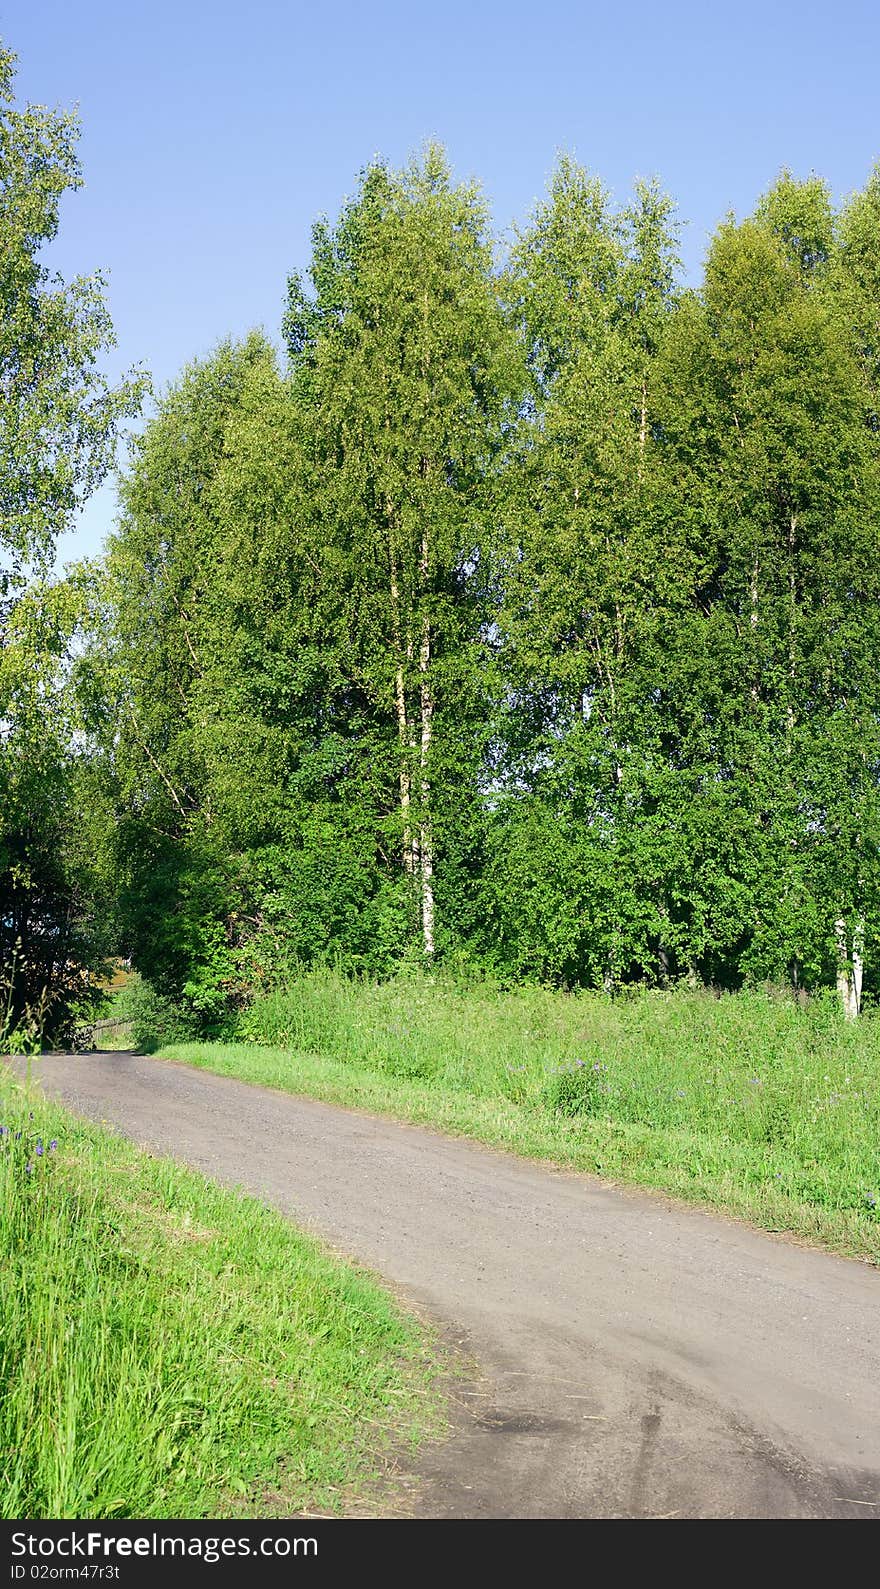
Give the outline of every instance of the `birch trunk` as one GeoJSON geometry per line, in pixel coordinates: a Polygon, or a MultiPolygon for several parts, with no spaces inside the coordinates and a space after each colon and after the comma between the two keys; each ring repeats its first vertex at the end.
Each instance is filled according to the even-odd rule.
{"type": "MultiPolygon", "coordinates": [[[[759,619],[758,612],[758,594],[759,562],[757,552],[756,554],[750,582],[750,626],[754,636],[756,633],[759,619]]],[[[751,696],[753,701],[757,702],[758,694],[757,672],[754,673],[754,681],[751,687],[751,696]]]]}
{"type": "Polygon", "coordinates": [[[658,976],[662,985],[666,985],[669,980],[671,968],[670,956],[667,944],[667,937],[669,929],[669,917],[667,904],[664,899],[659,906],[660,930],[660,939],[658,947],[658,976]]]}
{"type": "Polygon", "coordinates": [[[411,801],[411,779],[409,762],[410,746],[409,725],[407,715],[399,587],[396,560],[392,549],[389,553],[392,614],[396,653],[395,698],[400,753],[399,792],[402,826],[402,857],[404,869],[409,876],[413,876],[415,871],[414,840],[410,813],[411,801]]]}
{"type": "Polygon", "coordinates": [[[852,947],[852,973],[851,982],[853,1013],[853,1017],[857,1017],[860,1013],[861,1008],[863,973],[864,929],[864,922],[861,918],[857,923],[853,936],[852,947]]]}
{"type": "Polygon", "coordinates": [[[796,674],[796,655],[795,632],[797,607],[796,600],[796,581],[794,559],[795,553],[797,522],[796,515],[792,514],[789,520],[788,549],[789,559],[789,635],[788,700],[786,712],[786,741],[787,753],[790,757],[793,731],[795,724],[794,697],[796,674]]]}
{"type": "MultiPolygon", "coordinates": [[[[419,854],[420,859],[423,948],[426,958],[433,958],[435,950],[434,918],[433,853],[431,824],[429,771],[434,705],[430,676],[431,648],[430,614],[427,609],[423,611],[419,657],[419,688],[421,723],[420,764],[420,803],[419,854]]],[[[423,454],[419,463],[419,477],[424,484],[423,511],[426,516],[423,521],[419,566],[420,593],[423,601],[427,599],[429,576],[429,545],[427,523],[427,502],[431,499],[427,482],[432,471],[430,456],[423,454]]],[[[422,378],[426,390],[430,389],[430,341],[429,328],[430,312],[429,297],[426,290],[423,301],[423,327],[422,378]]]]}
{"type": "Polygon", "coordinates": [[[837,951],[837,971],[836,984],[844,1017],[848,1020],[856,1020],[860,1011],[863,969],[862,950],[862,927],[860,922],[854,933],[851,950],[848,940],[846,920],[841,916],[835,923],[835,932],[837,951]]]}
{"type": "MultiPolygon", "coordinates": [[[[431,633],[429,616],[424,614],[419,657],[420,682],[421,739],[420,752],[420,805],[421,815],[419,839],[421,868],[423,948],[427,957],[433,957],[435,950],[434,920],[433,860],[430,813],[429,761],[432,735],[434,703],[429,673],[431,657],[431,633]]],[[[426,580],[428,559],[427,539],[423,536],[421,568],[423,587],[426,580]]]]}

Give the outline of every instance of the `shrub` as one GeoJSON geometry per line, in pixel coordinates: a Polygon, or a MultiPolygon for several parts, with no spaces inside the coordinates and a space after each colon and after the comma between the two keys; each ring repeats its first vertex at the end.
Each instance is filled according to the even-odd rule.
{"type": "Polygon", "coordinates": [[[608,1112],[608,1101],[609,1087],[606,1067],[599,1061],[578,1060],[559,1067],[552,1072],[543,1089],[543,1102],[550,1112],[563,1117],[589,1116],[608,1112]]]}
{"type": "Polygon", "coordinates": [[[131,1038],[133,1047],[147,1053],[151,1053],[170,1043],[187,1041],[198,1035],[198,1024],[195,1017],[175,1004],[172,1000],[155,989],[152,984],[134,973],[124,988],[114,996],[112,1011],[114,1018],[131,1023],[131,1038]]]}

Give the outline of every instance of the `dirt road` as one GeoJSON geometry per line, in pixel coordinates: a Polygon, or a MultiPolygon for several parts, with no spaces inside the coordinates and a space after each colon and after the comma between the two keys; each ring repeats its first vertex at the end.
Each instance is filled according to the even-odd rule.
{"type": "Polygon", "coordinates": [[[444,1326],[477,1362],[479,1375],[456,1392],[454,1437],[419,1458],[421,1481],[408,1490],[410,1512],[434,1517],[880,1516],[880,1274],[866,1266],[802,1249],[718,1219],[418,1129],[253,1087],[128,1053],[41,1060],[43,1084],[80,1112],[115,1124],[139,1143],[179,1158],[224,1182],[242,1184],[376,1271],[444,1326]]]}

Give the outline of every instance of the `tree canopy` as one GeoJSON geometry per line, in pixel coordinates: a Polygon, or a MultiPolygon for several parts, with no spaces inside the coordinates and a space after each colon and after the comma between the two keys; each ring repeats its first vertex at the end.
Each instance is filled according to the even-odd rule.
{"type": "Polygon", "coordinates": [[[169,993],[220,1010],[283,966],[328,956],[381,975],[407,957],[484,965],[503,975],[613,988],[630,979],[836,984],[852,1009],[872,982],[877,919],[880,452],[878,448],[877,179],[837,211],[823,182],[782,175],[745,220],[725,219],[711,243],[700,288],[681,285],[674,206],[655,183],[617,207],[596,177],[564,158],[534,214],[500,263],[478,189],[454,184],[441,152],[432,147],[400,173],[374,163],[335,223],[317,223],[308,278],[290,277],[284,321],[285,362],[257,335],[192,367],[162,402],[132,465],[106,576],[120,694],[113,742],[132,946],[169,993]]]}
{"type": "Polygon", "coordinates": [[[288,278],[280,348],[258,331],[191,364],[158,400],[121,480],[119,519],[104,559],[54,587],[45,583],[54,538],[111,461],[116,430],[140,397],[136,377],[112,388],[98,371],[111,334],[99,278],[64,286],[38,264],[39,247],[55,234],[60,195],[80,180],[71,118],[11,105],[11,57],[1,65],[0,546],[3,550],[1,929],[6,960],[23,933],[72,972],[114,947],[201,1028],[219,1027],[258,988],[320,959],[379,976],[404,963],[484,968],[501,977],[616,989],[631,981],[836,987],[848,1015],[876,993],[880,890],[880,172],[840,207],[820,179],[781,174],[747,218],[726,217],[711,239],[700,284],[682,282],[675,206],[656,182],[617,205],[596,175],[563,157],[531,218],[502,250],[477,185],[457,182],[435,146],[398,171],[373,161],[337,218],[314,225],[310,268],[288,278]]]}

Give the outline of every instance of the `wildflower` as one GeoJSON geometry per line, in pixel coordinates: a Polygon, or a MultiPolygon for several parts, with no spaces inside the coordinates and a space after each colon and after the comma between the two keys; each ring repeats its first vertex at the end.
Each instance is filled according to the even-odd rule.
{"type": "Polygon", "coordinates": [[[33,1166],[30,1162],[25,1166],[26,1172],[28,1175],[32,1174],[33,1166]]]}
{"type": "Polygon", "coordinates": [[[876,1196],[872,1193],[867,1193],[865,1197],[865,1201],[868,1207],[872,1209],[876,1207],[877,1201],[876,1196]]]}
{"type": "Polygon", "coordinates": [[[39,1156],[43,1156],[44,1150],[42,1140],[38,1138],[36,1145],[36,1154],[39,1158],[39,1156]]]}
{"type": "Polygon", "coordinates": [[[55,1151],[58,1145],[57,1143],[57,1139],[51,1139],[49,1146],[50,1151],[55,1151]]]}

